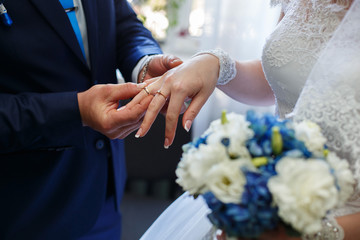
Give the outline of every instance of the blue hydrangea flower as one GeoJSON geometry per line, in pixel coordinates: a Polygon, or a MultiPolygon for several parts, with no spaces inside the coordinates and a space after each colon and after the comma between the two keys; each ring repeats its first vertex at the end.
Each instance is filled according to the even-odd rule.
{"type": "Polygon", "coordinates": [[[267,186],[267,182],[270,176],[270,175],[252,172],[245,169],[243,170],[247,180],[242,198],[241,204],[225,204],[220,201],[210,192],[203,195],[203,196],[212,212],[208,216],[211,222],[217,227],[224,230],[229,236],[239,236],[249,238],[253,238],[259,236],[262,232],[275,228],[279,221],[277,213],[277,208],[272,206],[272,197],[267,186]]]}
{"type": "MultiPolygon", "coordinates": [[[[223,125],[227,123],[226,134],[222,134],[225,128],[219,127],[219,121],[208,131],[201,137],[196,139],[190,143],[183,146],[184,152],[188,152],[190,149],[195,150],[202,144],[211,144],[214,136],[219,137],[215,140],[216,144],[221,143],[220,147],[227,160],[238,159],[242,157],[249,162],[248,168],[238,169],[244,174],[246,181],[242,192],[233,199],[238,200],[241,193],[240,203],[224,203],[217,199],[212,192],[208,192],[202,195],[212,211],[208,216],[210,220],[216,227],[225,231],[229,236],[233,237],[256,238],[265,231],[273,229],[280,223],[283,223],[278,214],[278,207],[274,205],[273,199],[268,187],[269,179],[277,175],[276,166],[281,159],[285,157],[292,159],[305,159],[319,157],[326,161],[326,157],[328,153],[326,145],[322,154],[321,146],[316,156],[306,146],[304,142],[296,138],[299,134],[299,129],[297,125],[288,120],[281,120],[271,114],[265,114],[259,115],[252,111],[248,111],[246,117],[247,122],[241,117],[237,128],[233,128],[232,122],[227,120],[225,112],[222,114],[221,123],[223,125]],[[239,136],[245,136],[238,142],[234,141],[233,134],[239,134],[239,136]],[[244,134],[247,131],[252,134],[244,134]],[[215,133],[219,135],[211,135],[215,133]]],[[[340,191],[342,182],[336,180],[336,186],[340,191]]],[[[331,173],[336,177],[335,168],[331,168],[331,173]]]]}
{"type": "Polygon", "coordinates": [[[193,143],[194,147],[198,148],[200,144],[206,144],[206,141],[208,136],[206,135],[204,136],[202,136],[196,139],[195,140],[193,143]]]}
{"type": "Polygon", "coordinates": [[[250,128],[255,132],[254,137],[247,141],[247,146],[249,150],[253,157],[264,156],[269,156],[279,155],[283,156],[288,151],[299,150],[305,158],[311,157],[311,152],[308,150],[303,142],[296,139],[294,129],[288,127],[289,120],[280,120],[274,116],[270,114],[264,114],[263,116],[259,116],[253,111],[247,111],[247,120],[251,123],[250,128]],[[271,146],[272,137],[274,126],[278,129],[282,139],[282,152],[275,154],[271,146]]]}
{"type": "Polygon", "coordinates": [[[207,142],[206,141],[208,136],[206,135],[199,137],[194,139],[193,141],[183,145],[182,147],[182,151],[185,152],[187,152],[189,149],[194,147],[195,148],[199,148],[200,144],[207,144],[207,142]]]}

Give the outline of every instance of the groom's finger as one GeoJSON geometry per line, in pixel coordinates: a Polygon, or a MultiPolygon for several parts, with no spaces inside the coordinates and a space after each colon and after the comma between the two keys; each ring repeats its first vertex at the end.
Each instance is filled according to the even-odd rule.
{"type": "Polygon", "coordinates": [[[154,70],[156,73],[161,75],[170,69],[171,69],[178,66],[184,62],[179,58],[173,55],[159,55],[154,57],[153,58],[149,65],[149,69],[154,70]]]}
{"type": "Polygon", "coordinates": [[[112,112],[112,117],[114,122],[117,127],[118,128],[132,124],[139,121],[144,115],[153,97],[152,95],[148,96],[147,96],[138,103],[130,106],[126,105],[117,110],[114,110],[114,112],[112,112]]]}
{"type": "Polygon", "coordinates": [[[116,134],[117,134],[116,138],[121,139],[123,139],[138,129],[141,123],[142,119],[142,117],[139,121],[139,122],[131,124],[131,125],[124,127],[118,129],[116,134]]]}
{"type": "MultiPolygon", "coordinates": [[[[159,80],[160,77],[156,77],[158,78],[153,78],[149,80],[145,81],[144,86],[143,86],[141,91],[126,105],[131,108],[132,107],[135,105],[140,103],[143,99],[149,95],[155,95],[157,85],[161,84],[156,84],[156,81],[159,80]]],[[[139,83],[138,85],[140,85],[139,83]]]]}

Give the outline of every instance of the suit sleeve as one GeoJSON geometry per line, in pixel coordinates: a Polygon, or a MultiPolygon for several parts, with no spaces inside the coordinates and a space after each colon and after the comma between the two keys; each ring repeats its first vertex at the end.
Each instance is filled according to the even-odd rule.
{"type": "Polygon", "coordinates": [[[161,54],[162,52],[157,42],[153,38],[149,30],[146,29],[143,25],[138,19],[135,13],[129,4],[126,0],[115,0],[116,20],[116,29],[117,51],[117,63],[120,70],[126,81],[131,81],[131,74],[136,64],[143,56],[148,55],[157,54],[161,54]]]}
{"type": "Polygon", "coordinates": [[[0,94],[0,153],[7,153],[32,150],[59,150],[76,146],[83,146],[83,129],[81,121],[81,117],[79,112],[76,92],[66,92],[64,93],[58,93],[38,94],[32,93],[16,94],[0,94]],[[66,133],[72,132],[71,135],[66,133]]]}

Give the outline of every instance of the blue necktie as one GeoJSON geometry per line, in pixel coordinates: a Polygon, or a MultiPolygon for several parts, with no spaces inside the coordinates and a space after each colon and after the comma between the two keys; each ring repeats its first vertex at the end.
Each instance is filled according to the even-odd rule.
{"type": "Polygon", "coordinates": [[[72,26],[78,41],[84,57],[85,57],[85,53],[82,38],[81,33],[77,20],[75,12],[75,8],[74,5],[73,0],[59,0],[62,6],[67,14],[72,26]]]}

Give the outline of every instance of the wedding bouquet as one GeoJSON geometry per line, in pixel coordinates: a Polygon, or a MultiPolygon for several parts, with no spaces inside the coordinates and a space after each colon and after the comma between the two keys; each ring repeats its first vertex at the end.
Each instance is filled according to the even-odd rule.
{"type": "Polygon", "coordinates": [[[289,227],[299,234],[312,234],[321,230],[321,221],[329,211],[343,204],[352,194],[354,181],[348,163],[326,148],[326,140],[317,124],[307,121],[297,123],[289,120],[281,120],[269,114],[258,116],[253,111],[249,111],[246,116],[231,113],[222,115],[221,119],[213,121],[210,126],[201,137],[183,146],[183,155],[176,171],[177,183],[182,186],[184,190],[195,196],[202,195],[212,212],[207,216],[215,227],[224,230],[229,237],[244,237],[251,238],[259,236],[262,232],[273,229],[279,224],[289,227]]]}

